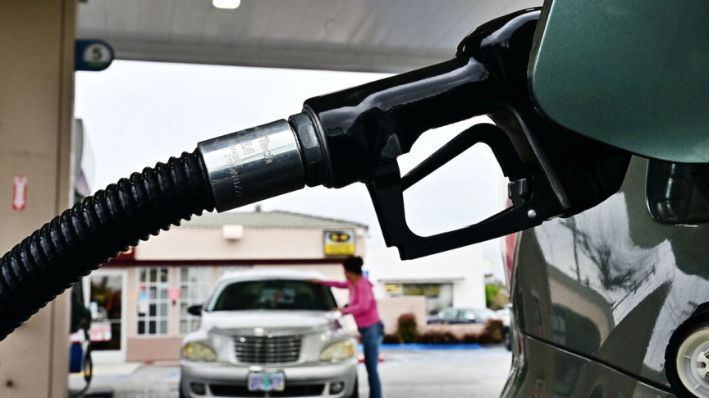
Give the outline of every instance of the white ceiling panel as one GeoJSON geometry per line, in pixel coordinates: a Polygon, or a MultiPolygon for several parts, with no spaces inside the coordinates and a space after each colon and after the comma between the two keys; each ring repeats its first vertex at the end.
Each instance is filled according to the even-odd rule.
{"type": "Polygon", "coordinates": [[[240,7],[234,10],[220,10],[213,7],[210,0],[87,0],[79,4],[79,38],[101,38],[111,43],[120,59],[257,66],[390,72],[399,72],[442,61],[453,55],[457,44],[466,34],[485,21],[521,9],[540,5],[543,0],[242,0],[240,7]]]}

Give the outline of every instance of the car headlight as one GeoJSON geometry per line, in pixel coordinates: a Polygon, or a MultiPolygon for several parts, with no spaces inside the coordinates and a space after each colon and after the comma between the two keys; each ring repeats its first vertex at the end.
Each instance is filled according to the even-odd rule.
{"type": "Polygon", "coordinates": [[[334,343],[327,346],[321,351],[320,358],[321,361],[325,361],[334,362],[339,361],[353,357],[355,353],[355,346],[352,340],[342,340],[334,343]]]}
{"type": "Polygon", "coordinates": [[[197,342],[189,342],[184,345],[182,349],[182,358],[192,361],[213,362],[217,359],[216,351],[206,344],[197,342]]]}

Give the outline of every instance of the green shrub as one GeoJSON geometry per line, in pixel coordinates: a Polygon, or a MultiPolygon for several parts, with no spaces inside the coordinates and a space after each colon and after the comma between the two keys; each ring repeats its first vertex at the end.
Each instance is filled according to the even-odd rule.
{"type": "Polygon", "coordinates": [[[480,342],[480,336],[477,334],[467,333],[461,338],[462,343],[467,344],[476,344],[480,342]]]}
{"type": "Polygon", "coordinates": [[[402,341],[398,334],[385,334],[383,338],[383,344],[400,344],[403,342],[402,341]]]}
{"type": "Polygon", "coordinates": [[[497,285],[489,283],[488,282],[485,286],[486,305],[489,309],[491,307],[496,297],[500,292],[500,287],[497,285]]]}
{"type": "Polygon", "coordinates": [[[484,344],[492,344],[501,342],[503,339],[503,326],[502,321],[492,319],[485,322],[484,328],[479,337],[479,343],[484,344]]]}
{"type": "Polygon", "coordinates": [[[419,336],[416,343],[423,344],[458,344],[462,341],[453,334],[449,332],[428,332],[419,336]]]}
{"type": "Polygon", "coordinates": [[[401,315],[398,319],[398,323],[397,334],[400,339],[402,343],[412,343],[416,341],[418,334],[418,328],[415,315],[411,313],[407,313],[401,315]]]}

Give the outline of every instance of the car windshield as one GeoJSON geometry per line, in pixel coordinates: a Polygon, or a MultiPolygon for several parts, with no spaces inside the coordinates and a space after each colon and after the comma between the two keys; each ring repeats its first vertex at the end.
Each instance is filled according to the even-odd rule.
{"type": "Polygon", "coordinates": [[[332,293],[328,287],[301,280],[259,280],[257,281],[245,281],[232,283],[224,287],[213,302],[211,311],[271,310],[303,310],[326,311],[337,307],[332,293]]]}

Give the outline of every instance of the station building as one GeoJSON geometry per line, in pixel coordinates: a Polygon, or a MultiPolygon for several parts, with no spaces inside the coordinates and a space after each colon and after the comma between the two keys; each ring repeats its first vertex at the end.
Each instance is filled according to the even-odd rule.
{"type": "MultiPolygon", "coordinates": [[[[172,361],[178,359],[183,336],[199,327],[199,318],[188,314],[186,309],[191,305],[202,304],[220,276],[227,272],[254,268],[292,267],[319,272],[328,279],[343,279],[341,260],[346,255],[364,256],[367,226],[353,222],[282,211],[205,214],[148,240],[110,262],[84,280],[85,301],[93,316],[91,335],[95,343],[95,355],[98,361],[172,361]]],[[[347,301],[347,292],[335,289],[334,293],[341,304],[347,301]]]]}

